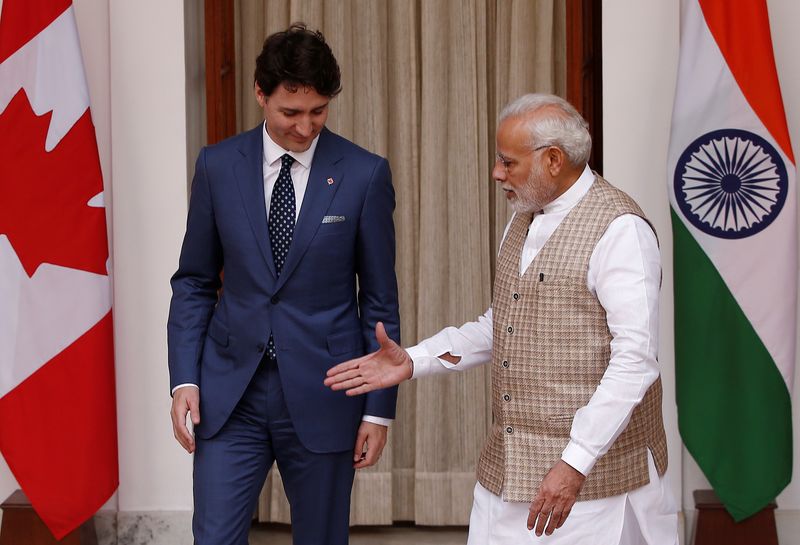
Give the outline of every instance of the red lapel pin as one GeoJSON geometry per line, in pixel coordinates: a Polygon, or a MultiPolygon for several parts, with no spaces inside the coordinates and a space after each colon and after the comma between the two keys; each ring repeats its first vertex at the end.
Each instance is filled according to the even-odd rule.
{"type": "Polygon", "coordinates": [[[334,184],[334,182],[333,178],[329,178],[331,177],[327,178],[327,183],[329,186],[334,184]]]}

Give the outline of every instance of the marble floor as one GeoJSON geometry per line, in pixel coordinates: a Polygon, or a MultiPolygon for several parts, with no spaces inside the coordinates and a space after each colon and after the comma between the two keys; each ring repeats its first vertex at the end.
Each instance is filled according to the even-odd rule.
{"type": "MultiPolygon", "coordinates": [[[[467,528],[453,528],[398,526],[396,527],[357,527],[351,529],[350,545],[465,545],[467,537],[467,528]]],[[[290,528],[286,525],[270,524],[258,524],[253,526],[250,535],[250,545],[291,545],[291,539],[290,528]]]]}

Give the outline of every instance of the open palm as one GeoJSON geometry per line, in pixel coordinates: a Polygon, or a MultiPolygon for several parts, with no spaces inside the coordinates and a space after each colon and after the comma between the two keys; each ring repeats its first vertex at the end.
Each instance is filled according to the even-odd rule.
{"type": "Polygon", "coordinates": [[[407,352],[389,338],[382,323],[378,322],[375,329],[376,338],[380,346],[378,350],[370,354],[341,363],[328,370],[324,384],[334,390],[345,390],[348,396],[360,395],[372,391],[396,385],[412,377],[413,369],[412,362],[407,352]]]}

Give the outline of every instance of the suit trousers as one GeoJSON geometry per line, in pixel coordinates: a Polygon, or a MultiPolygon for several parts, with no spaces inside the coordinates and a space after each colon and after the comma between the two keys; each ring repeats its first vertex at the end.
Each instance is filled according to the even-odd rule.
{"type": "Polygon", "coordinates": [[[296,434],[285,401],[277,362],[265,357],[231,416],[219,432],[209,439],[197,439],[194,461],[194,501],[193,532],[196,545],[246,545],[256,503],[270,467],[277,462],[291,510],[293,544],[298,545],[346,545],[348,541],[350,500],[354,474],[352,452],[320,453],[311,452],[303,446],[296,434]]]}

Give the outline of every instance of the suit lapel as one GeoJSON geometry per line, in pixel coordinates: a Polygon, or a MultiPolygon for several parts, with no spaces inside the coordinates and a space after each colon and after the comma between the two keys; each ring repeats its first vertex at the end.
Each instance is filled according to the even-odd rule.
{"type": "Polygon", "coordinates": [[[234,165],[234,173],[246,213],[261,253],[273,278],[276,277],[275,267],[270,244],[266,212],[263,176],[263,125],[245,133],[242,143],[238,149],[242,156],[234,165]]]}
{"type": "Polygon", "coordinates": [[[343,156],[335,144],[335,138],[327,129],[323,129],[315,151],[310,173],[299,216],[295,228],[291,245],[285,262],[276,286],[276,291],[285,283],[286,279],[290,276],[304,254],[317,231],[330,204],[343,179],[343,174],[339,162],[343,156]],[[329,178],[335,183],[328,183],[329,178]]]}

